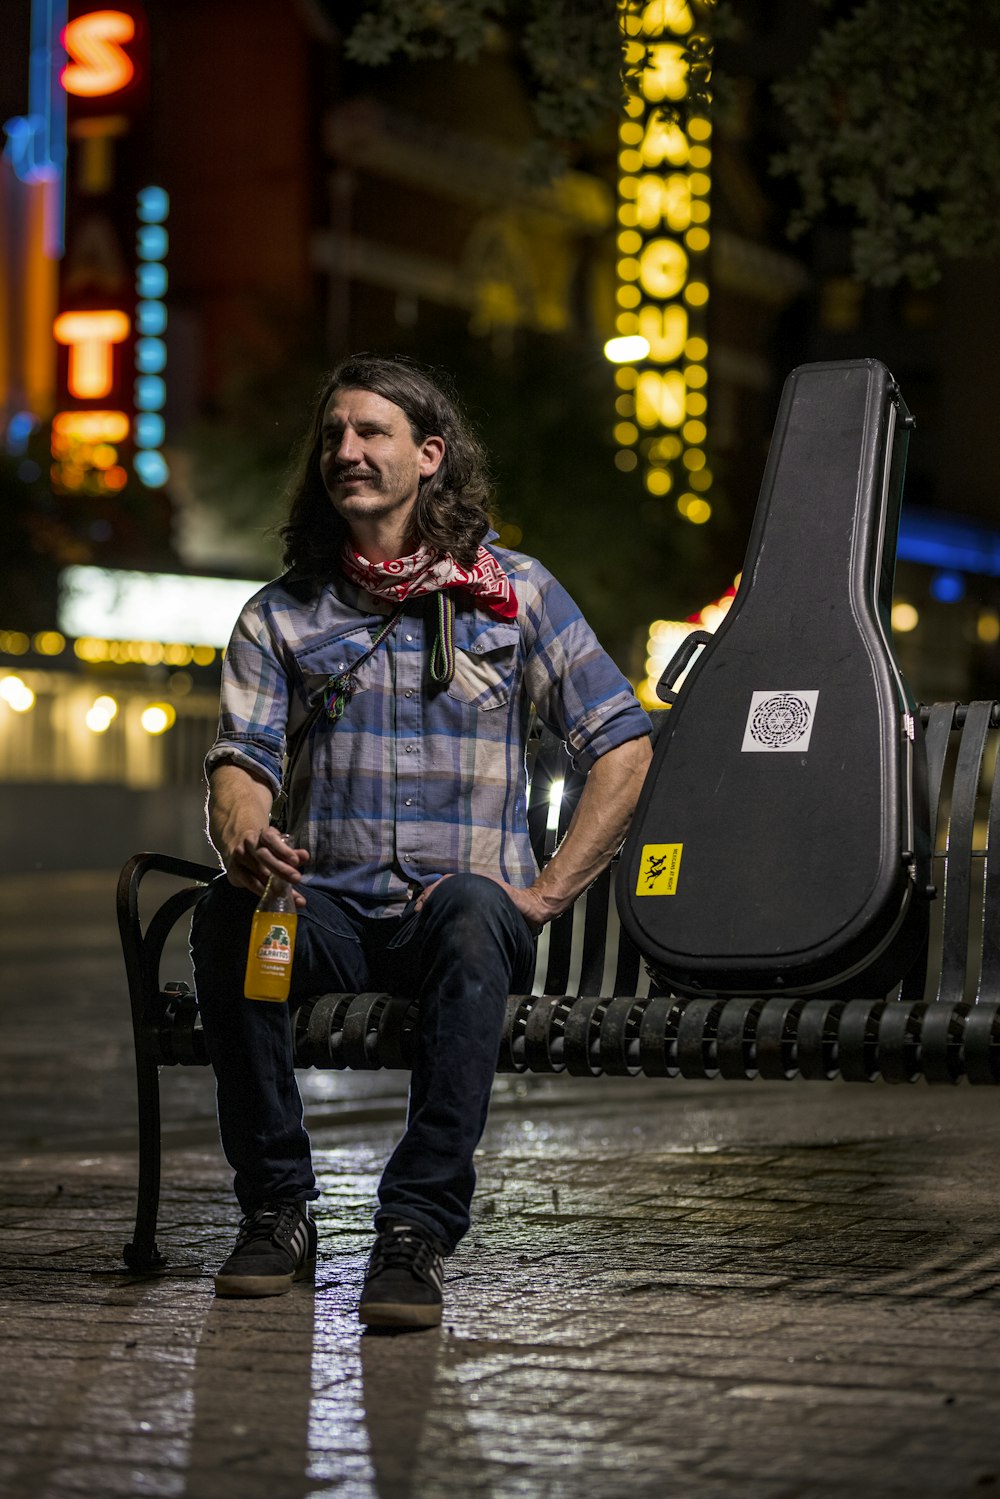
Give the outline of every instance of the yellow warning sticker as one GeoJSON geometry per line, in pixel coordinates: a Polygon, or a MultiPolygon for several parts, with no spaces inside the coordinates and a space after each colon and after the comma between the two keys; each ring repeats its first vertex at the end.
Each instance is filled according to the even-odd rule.
{"type": "Polygon", "coordinates": [[[636,895],[670,896],[676,893],[683,843],[643,845],[636,895]]]}

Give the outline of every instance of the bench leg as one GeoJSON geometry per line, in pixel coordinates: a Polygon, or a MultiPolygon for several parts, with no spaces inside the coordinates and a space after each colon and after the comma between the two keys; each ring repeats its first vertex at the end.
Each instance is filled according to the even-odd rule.
{"type": "Polygon", "coordinates": [[[136,1219],[133,1240],[124,1246],[123,1257],[130,1270],[144,1272],[162,1269],[166,1262],[158,1249],[155,1239],[160,1187],[160,1123],[158,1066],[144,1058],[137,1056],[137,1078],[139,1145],[139,1168],[136,1219]]]}

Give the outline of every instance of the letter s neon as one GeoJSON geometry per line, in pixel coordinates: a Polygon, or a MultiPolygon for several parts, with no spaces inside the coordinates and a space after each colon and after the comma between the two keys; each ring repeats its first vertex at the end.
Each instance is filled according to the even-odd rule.
{"type": "Polygon", "coordinates": [[[135,34],[135,23],[132,17],[120,11],[102,10],[85,14],[68,23],[62,32],[62,42],[72,61],[61,70],[60,81],[65,91],[78,96],[92,98],[118,92],[130,82],[135,72],[134,65],[120,44],[131,41],[135,34]]]}

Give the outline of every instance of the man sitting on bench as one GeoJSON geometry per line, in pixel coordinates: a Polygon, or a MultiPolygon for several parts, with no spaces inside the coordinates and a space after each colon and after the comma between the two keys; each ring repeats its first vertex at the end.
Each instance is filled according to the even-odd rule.
{"type": "Polygon", "coordinates": [[[453,403],[420,369],[406,360],[360,356],[340,364],[321,389],[283,532],[287,572],[245,605],[225,658],[219,736],[207,759],[210,837],[226,868],[197,906],[191,928],[196,984],[217,1085],[221,1136],[243,1216],[234,1249],[214,1280],[219,1296],[257,1296],[283,1293],[315,1265],[316,1231],[307,1204],[318,1196],[294,1073],[290,1008],[316,993],[378,990],[412,995],[419,1004],[406,1130],[384,1170],[359,1318],[370,1325],[433,1326],[441,1321],[443,1263],[467,1230],[475,1177],[472,1158],[485,1124],[508,992],[523,992],[532,980],[535,936],[604,870],[624,837],[650,758],[648,717],[565,591],[537,561],[494,544],[482,450],[453,403]],[[531,703],[590,773],[567,836],[541,875],[534,864],[526,822],[525,745],[531,703]],[[271,873],[291,881],[300,913],[289,1006],[244,999],[244,971],[253,909],[271,873]],[[269,823],[275,798],[285,791],[292,848],[269,823]]]}

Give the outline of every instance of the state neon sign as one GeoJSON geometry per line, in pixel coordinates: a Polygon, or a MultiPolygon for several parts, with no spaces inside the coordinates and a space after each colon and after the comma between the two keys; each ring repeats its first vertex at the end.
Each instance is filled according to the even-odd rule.
{"type": "Polygon", "coordinates": [[[55,492],[100,495],[121,490],[129,480],[119,445],[130,441],[137,449],[132,466],[145,484],[163,484],[168,474],[160,448],[163,439],[162,396],[149,420],[147,383],[165,364],[163,291],[165,287],[166,194],[155,188],[140,192],[140,232],[134,259],[124,245],[123,194],[133,184],[143,145],[119,157],[118,141],[131,132],[132,118],[143,106],[148,42],[145,12],[138,0],[122,0],[118,6],[90,8],[76,2],[58,33],[65,55],[52,83],[68,104],[70,151],[78,153],[72,184],[70,227],[61,280],[65,300],[52,324],[52,339],[67,352],[60,362],[61,406],[52,420],[52,481],[55,492]],[[137,391],[126,395],[133,358],[137,391]]]}

